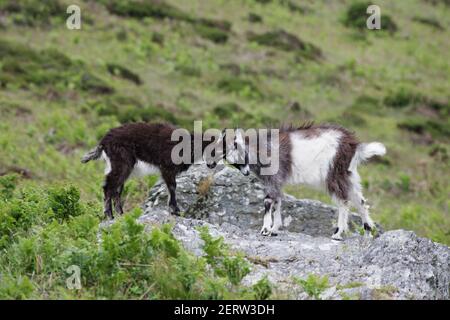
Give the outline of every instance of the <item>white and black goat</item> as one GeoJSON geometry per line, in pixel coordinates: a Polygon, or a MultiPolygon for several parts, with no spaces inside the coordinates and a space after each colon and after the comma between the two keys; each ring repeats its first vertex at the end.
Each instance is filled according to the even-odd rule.
{"type": "MultiPolygon", "coordinates": [[[[190,167],[190,165],[201,159],[204,149],[211,143],[200,137],[202,153],[196,156],[194,150],[190,150],[190,160],[176,165],[172,159],[172,149],[180,142],[172,141],[172,134],[177,128],[168,124],[129,123],[110,130],[100,141],[97,146],[86,154],[81,161],[85,163],[102,158],[106,163],[105,173],[106,177],[103,187],[104,193],[104,211],[107,218],[113,218],[112,205],[113,201],[116,213],[123,214],[121,195],[125,182],[129,177],[151,175],[159,172],[167,186],[169,194],[169,206],[171,213],[176,214],[180,212],[176,199],[176,176],[190,167]]],[[[236,164],[232,164],[244,174],[248,174],[248,165],[236,164]]],[[[194,134],[190,132],[190,138],[193,142],[197,138],[194,134]]]]}
{"type": "MultiPolygon", "coordinates": [[[[348,214],[351,206],[355,207],[362,220],[365,231],[369,231],[375,226],[369,215],[368,207],[362,193],[360,177],[357,171],[357,165],[372,157],[384,155],[386,151],[384,145],[378,142],[366,143],[360,143],[352,132],[340,126],[328,124],[314,125],[310,123],[297,128],[292,127],[282,128],[278,131],[277,143],[261,141],[258,135],[258,144],[250,144],[247,134],[243,139],[242,133],[235,133],[238,149],[246,153],[241,159],[246,159],[250,165],[250,169],[262,182],[265,188],[266,196],[264,200],[265,214],[261,235],[275,235],[282,225],[281,210],[282,187],[287,184],[300,184],[327,191],[330,195],[334,204],[338,207],[338,225],[332,238],[338,240],[342,240],[342,233],[348,229],[348,214]],[[260,160],[262,156],[261,146],[266,143],[269,150],[269,157],[278,156],[278,170],[272,174],[265,175],[260,172],[265,165],[260,160]],[[270,145],[276,145],[276,149],[270,150],[270,145]]],[[[269,134],[269,140],[273,139],[269,134]]]]}

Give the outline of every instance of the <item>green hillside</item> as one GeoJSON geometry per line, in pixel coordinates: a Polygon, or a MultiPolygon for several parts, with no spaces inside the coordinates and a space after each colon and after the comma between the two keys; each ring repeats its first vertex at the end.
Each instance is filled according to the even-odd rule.
{"type": "MultiPolygon", "coordinates": [[[[450,245],[449,181],[450,101],[450,2],[446,0],[375,1],[381,8],[383,30],[366,30],[365,25],[367,3],[358,1],[234,0],[96,1],[0,0],[0,276],[0,298],[263,298],[269,284],[265,282],[254,288],[240,288],[240,276],[247,268],[241,258],[230,254],[228,262],[195,258],[183,250],[168,230],[157,230],[148,235],[130,218],[121,218],[115,227],[105,231],[105,242],[97,243],[98,222],[102,219],[102,195],[103,163],[81,165],[80,158],[110,128],[129,121],[167,121],[190,128],[195,120],[203,120],[204,128],[238,126],[245,128],[271,126],[288,122],[300,123],[306,120],[336,122],[354,130],[363,141],[382,141],[388,148],[387,156],[360,169],[374,220],[388,229],[400,228],[412,230],[435,241],[450,245]],[[65,269],[72,264],[82,265],[88,274],[81,291],[65,290],[65,269]],[[82,30],[66,29],[66,7],[75,3],[81,8],[82,30]],[[214,265],[216,272],[211,273],[207,265],[214,265]],[[143,271],[139,264],[152,265],[143,271]]],[[[126,187],[126,210],[139,215],[138,209],[155,177],[129,181],[126,187]]],[[[288,187],[286,191],[300,198],[310,198],[329,202],[328,196],[302,188],[288,187]]]]}

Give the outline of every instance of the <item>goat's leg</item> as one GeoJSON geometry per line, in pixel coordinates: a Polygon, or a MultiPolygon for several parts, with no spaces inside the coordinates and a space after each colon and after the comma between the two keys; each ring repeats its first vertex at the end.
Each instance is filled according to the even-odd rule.
{"type": "Polygon", "coordinates": [[[279,196],[276,200],[275,206],[275,210],[273,214],[273,225],[271,229],[271,235],[277,235],[279,231],[280,227],[282,227],[281,207],[282,198],[280,197],[279,196]]]}
{"type": "Polygon", "coordinates": [[[332,234],[332,239],[337,240],[342,240],[342,234],[346,232],[348,229],[348,213],[349,215],[348,202],[345,200],[339,199],[333,196],[333,202],[337,205],[338,209],[338,225],[333,235],[332,234]]]}
{"type": "Polygon", "coordinates": [[[362,187],[360,181],[360,177],[357,171],[353,171],[351,177],[351,182],[352,180],[350,191],[350,200],[360,216],[362,220],[363,226],[366,233],[370,235],[371,230],[375,225],[369,215],[369,208],[364,197],[362,193],[362,187]]]}
{"type": "Polygon", "coordinates": [[[162,175],[168,189],[169,195],[169,199],[168,203],[169,209],[171,214],[178,215],[179,215],[180,211],[180,209],[178,206],[176,198],[176,175],[172,173],[164,171],[163,170],[162,175]]]}
{"type": "Polygon", "coordinates": [[[113,199],[115,206],[115,212],[120,214],[121,216],[123,213],[123,205],[121,197],[123,191],[124,185],[123,183],[118,189],[117,192],[113,198],[113,199]]]}
{"type": "Polygon", "coordinates": [[[108,177],[107,177],[104,184],[103,188],[104,194],[104,213],[107,219],[114,219],[112,211],[112,194],[111,185],[112,184],[108,183],[108,177]]]}
{"type": "Polygon", "coordinates": [[[123,188],[124,183],[131,173],[135,163],[135,160],[125,152],[118,147],[112,152],[110,152],[111,171],[107,174],[105,184],[105,213],[109,218],[113,219],[112,210],[112,202],[114,201],[115,208],[114,208],[117,213],[122,214],[123,212],[121,199],[120,199],[123,188]]]}
{"type": "Polygon", "coordinates": [[[263,236],[269,236],[271,235],[272,223],[272,209],[274,205],[274,201],[271,195],[269,194],[265,197],[264,202],[265,212],[263,226],[260,232],[263,236]]]}
{"type": "Polygon", "coordinates": [[[133,165],[126,161],[119,163],[114,163],[113,169],[111,173],[115,176],[113,187],[114,187],[113,192],[112,198],[115,206],[115,212],[121,215],[123,214],[123,210],[121,196],[125,183],[132,171],[133,165]]]}
{"type": "Polygon", "coordinates": [[[375,225],[369,214],[369,207],[366,203],[366,199],[363,197],[362,193],[356,193],[352,194],[351,199],[352,203],[356,209],[362,220],[363,226],[365,231],[367,235],[371,235],[370,234],[375,225]]]}

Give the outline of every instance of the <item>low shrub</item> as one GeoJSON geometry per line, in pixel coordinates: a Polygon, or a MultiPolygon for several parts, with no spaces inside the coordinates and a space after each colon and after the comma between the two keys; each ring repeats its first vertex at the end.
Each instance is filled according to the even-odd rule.
{"type": "Polygon", "coordinates": [[[216,274],[221,277],[227,277],[230,282],[234,285],[238,285],[241,281],[250,271],[250,264],[245,260],[241,254],[231,255],[229,251],[229,246],[225,244],[222,237],[214,238],[210,234],[207,227],[199,227],[200,236],[204,243],[203,248],[205,255],[206,261],[213,267],[216,274]]]}
{"type": "Polygon", "coordinates": [[[257,300],[266,300],[270,298],[272,294],[273,290],[272,285],[268,279],[267,277],[262,277],[258,282],[253,285],[254,297],[257,300]]]}
{"type": "Polygon", "coordinates": [[[420,97],[416,94],[404,88],[401,88],[398,90],[390,93],[384,98],[383,103],[388,106],[394,108],[402,108],[412,104],[420,100],[420,97]]]}
{"type": "Polygon", "coordinates": [[[235,93],[245,97],[255,98],[259,98],[263,97],[263,95],[259,88],[250,80],[239,78],[232,77],[228,77],[223,79],[218,82],[217,87],[221,90],[228,93],[235,93]]]}
{"type": "Polygon", "coordinates": [[[147,1],[131,1],[115,0],[115,1],[104,2],[107,3],[107,9],[112,13],[121,16],[136,18],[141,19],[148,17],[150,17],[158,19],[162,19],[166,18],[179,20],[192,21],[193,19],[190,15],[184,12],[179,9],[161,1],[155,1],[151,0],[147,1]]]}
{"type": "Polygon", "coordinates": [[[429,120],[421,118],[409,118],[411,119],[404,120],[397,124],[398,128],[411,132],[422,135],[426,133],[431,134],[434,138],[439,138],[450,139],[450,129],[447,123],[436,120],[429,120]]]}
{"type": "Polygon", "coordinates": [[[440,31],[444,31],[445,29],[439,21],[439,20],[436,19],[431,17],[425,17],[415,16],[417,17],[413,17],[413,21],[429,26],[436,30],[440,31]]]}
{"type": "Polygon", "coordinates": [[[86,72],[82,74],[80,82],[80,89],[86,91],[93,93],[102,94],[111,94],[115,92],[115,89],[108,85],[105,81],[98,77],[88,72],[86,72]]]}
{"type": "Polygon", "coordinates": [[[263,22],[263,18],[259,15],[254,13],[249,13],[248,17],[248,21],[252,23],[259,23],[263,22]]]}
{"type": "Polygon", "coordinates": [[[113,75],[120,77],[126,80],[128,80],[136,84],[137,85],[141,85],[142,81],[138,74],[135,73],[127,68],[117,64],[111,63],[107,65],[107,69],[110,74],[113,75]]]}
{"type": "MultiPolygon", "coordinates": [[[[367,13],[367,8],[372,4],[367,2],[357,2],[351,4],[348,8],[344,17],[343,22],[345,26],[356,29],[360,31],[364,31],[369,30],[367,27],[366,22],[369,16],[367,13]]],[[[394,21],[390,16],[386,14],[381,14],[381,29],[389,32],[390,33],[395,33],[398,29],[397,25],[394,21]]]]}
{"type": "Polygon", "coordinates": [[[220,44],[226,43],[228,40],[228,32],[224,31],[219,28],[213,27],[207,25],[201,24],[197,24],[195,27],[195,31],[203,38],[207,39],[215,43],[220,44]]]}
{"type": "Polygon", "coordinates": [[[294,281],[301,286],[304,291],[308,294],[308,296],[317,300],[320,299],[320,295],[328,288],[330,287],[328,276],[323,276],[323,277],[312,274],[310,274],[306,279],[302,279],[294,278],[294,281]]]}
{"type": "Polygon", "coordinates": [[[288,51],[293,51],[299,54],[303,57],[311,59],[318,59],[322,57],[322,53],[320,49],[314,45],[310,43],[301,40],[296,36],[283,30],[277,30],[259,34],[249,33],[247,37],[249,40],[257,43],[261,45],[273,47],[281,50],[288,51]]]}
{"type": "Polygon", "coordinates": [[[227,118],[232,116],[236,113],[241,111],[241,107],[236,103],[232,102],[227,102],[229,103],[222,103],[217,105],[213,110],[214,114],[222,118],[227,118]]]}
{"type": "Polygon", "coordinates": [[[15,189],[18,181],[19,175],[17,174],[6,174],[8,175],[0,176],[0,201],[3,200],[7,200],[11,198],[12,198],[15,189]]]}
{"type": "Polygon", "coordinates": [[[36,50],[24,45],[18,43],[0,40],[0,64],[1,68],[0,77],[0,86],[7,87],[11,85],[23,88],[29,88],[32,84],[39,87],[52,86],[59,88],[67,88],[74,86],[82,90],[93,93],[108,94],[113,93],[114,89],[101,79],[89,72],[85,72],[85,67],[82,62],[74,61],[62,53],[54,49],[36,50]]]}
{"type": "Polygon", "coordinates": [[[80,193],[78,189],[73,186],[67,187],[55,187],[48,190],[48,200],[50,209],[53,211],[54,215],[60,222],[66,220],[67,220],[71,217],[77,216],[82,213],[82,209],[80,203],[80,193]]]}
{"type": "Polygon", "coordinates": [[[58,0],[23,0],[19,1],[11,0],[5,0],[0,2],[0,11],[9,15],[11,15],[14,23],[20,25],[33,26],[50,24],[52,18],[55,17],[64,18],[65,8],[58,0]]]}

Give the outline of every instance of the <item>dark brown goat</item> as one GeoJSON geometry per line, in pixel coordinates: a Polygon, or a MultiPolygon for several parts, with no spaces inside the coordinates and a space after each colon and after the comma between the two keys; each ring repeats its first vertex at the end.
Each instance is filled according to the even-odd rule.
{"type": "MultiPolygon", "coordinates": [[[[190,147],[190,160],[176,165],[172,159],[172,150],[180,141],[172,141],[172,133],[178,128],[169,124],[129,123],[112,129],[100,140],[99,144],[82,158],[81,162],[84,163],[101,158],[106,162],[104,190],[104,210],[107,218],[113,218],[112,201],[116,212],[122,215],[123,211],[121,196],[125,182],[129,177],[160,173],[167,186],[169,194],[169,208],[172,214],[179,214],[180,210],[176,200],[176,176],[189,168],[191,164],[201,159],[204,149],[212,142],[201,140],[201,154],[196,156],[194,150],[190,147]]],[[[194,139],[199,138],[190,132],[191,146],[195,145],[194,139]]],[[[244,170],[240,164],[231,164],[237,168],[244,170]]]]}

